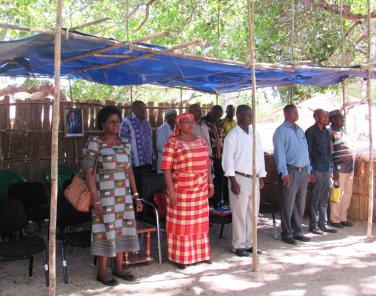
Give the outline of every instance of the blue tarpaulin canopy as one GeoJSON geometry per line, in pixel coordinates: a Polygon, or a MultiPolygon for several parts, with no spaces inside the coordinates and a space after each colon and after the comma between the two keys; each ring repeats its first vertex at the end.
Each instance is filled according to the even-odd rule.
{"type": "MultiPolygon", "coordinates": [[[[86,36],[88,40],[62,37],[62,53],[61,71],[62,77],[72,79],[81,79],[97,83],[117,86],[126,85],[154,84],[169,87],[182,87],[204,92],[219,94],[242,90],[251,87],[251,71],[249,67],[240,63],[224,62],[175,54],[162,47],[143,43],[132,44],[119,42],[111,39],[105,39],[73,32],[82,36],[86,36]]],[[[54,59],[54,36],[46,34],[37,34],[26,38],[9,41],[0,41],[0,75],[15,77],[53,77],[54,59]]],[[[335,84],[351,77],[367,78],[367,70],[356,67],[343,69],[333,67],[329,68],[310,65],[288,68],[288,64],[277,66],[262,64],[256,64],[256,87],[282,86],[291,84],[317,86],[327,86],[335,84]]],[[[373,78],[376,78],[376,67],[373,67],[373,78]]]]}

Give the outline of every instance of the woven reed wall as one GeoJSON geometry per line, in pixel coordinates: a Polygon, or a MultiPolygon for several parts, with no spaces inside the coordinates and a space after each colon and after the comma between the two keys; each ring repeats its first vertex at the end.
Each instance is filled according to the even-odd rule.
{"type": "MultiPolygon", "coordinates": [[[[25,176],[28,181],[38,181],[43,180],[43,171],[50,167],[51,153],[51,124],[50,113],[52,109],[52,102],[48,99],[41,101],[17,101],[14,103],[9,103],[9,97],[4,97],[0,102],[0,169],[13,169],[25,176]],[[15,117],[12,125],[10,116],[13,111],[15,112],[15,117]]],[[[82,149],[86,141],[89,136],[99,134],[95,127],[95,118],[97,111],[105,105],[97,101],[90,102],[80,103],[62,102],[60,107],[61,117],[59,132],[59,163],[68,165],[75,169],[79,169],[82,149]],[[83,109],[83,119],[84,137],[76,138],[66,138],[64,131],[64,107],[75,107],[83,109]]],[[[179,112],[187,110],[188,106],[179,107],[165,104],[148,102],[147,107],[148,119],[155,135],[156,129],[163,123],[165,107],[175,107],[179,112]]],[[[130,105],[117,105],[113,102],[106,102],[106,105],[115,105],[122,111],[123,117],[130,113],[130,105]]],[[[202,105],[203,113],[207,113],[212,105],[202,105]]]]}

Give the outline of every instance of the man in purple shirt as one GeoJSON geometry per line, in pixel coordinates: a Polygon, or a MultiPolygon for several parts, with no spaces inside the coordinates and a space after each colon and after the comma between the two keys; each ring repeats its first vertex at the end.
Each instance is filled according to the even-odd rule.
{"type": "Polygon", "coordinates": [[[125,117],[121,125],[120,132],[120,137],[128,138],[131,144],[132,154],[132,164],[138,190],[141,190],[141,178],[143,174],[151,173],[154,162],[154,156],[152,144],[152,132],[150,124],[147,120],[147,116],[145,104],[141,101],[137,100],[132,105],[132,112],[130,116],[125,117]]]}

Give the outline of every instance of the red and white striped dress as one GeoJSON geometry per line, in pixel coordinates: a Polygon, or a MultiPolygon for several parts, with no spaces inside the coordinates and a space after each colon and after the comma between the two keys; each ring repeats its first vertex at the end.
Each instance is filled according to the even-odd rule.
{"type": "Polygon", "coordinates": [[[200,138],[192,141],[183,141],[173,137],[168,140],[164,148],[162,164],[161,166],[163,170],[172,170],[173,181],[177,197],[177,204],[173,207],[167,202],[166,233],[167,233],[168,255],[168,260],[182,264],[191,264],[210,259],[210,247],[208,234],[209,228],[208,184],[208,168],[210,165],[210,161],[208,149],[204,140],[200,138]]]}

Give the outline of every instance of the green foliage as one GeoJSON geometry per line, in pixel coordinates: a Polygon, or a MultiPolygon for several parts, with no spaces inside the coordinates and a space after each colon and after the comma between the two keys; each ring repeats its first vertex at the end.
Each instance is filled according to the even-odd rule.
{"type": "MultiPolygon", "coordinates": [[[[246,1],[230,0],[157,0],[150,5],[149,15],[144,24],[137,32],[136,29],[145,18],[146,4],[150,0],[64,0],[64,27],[69,28],[104,17],[111,17],[110,21],[84,28],[82,32],[120,40],[127,40],[126,28],[128,27],[130,41],[157,32],[169,30],[174,31],[170,36],[153,40],[152,43],[164,46],[172,46],[188,40],[202,38],[211,47],[196,47],[182,51],[189,53],[245,62],[249,59],[249,43],[246,1]],[[126,6],[128,2],[130,19],[126,20],[126,6]],[[220,5],[220,16],[218,20],[218,1],[220,5]],[[218,35],[218,23],[220,31],[218,35]]],[[[295,38],[293,51],[291,45],[291,1],[257,0],[255,4],[256,61],[263,62],[309,61],[325,65],[364,63],[364,57],[353,44],[364,31],[364,24],[359,25],[350,33],[345,42],[341,41],[341,21],[339,16],[321,9],[315,9],[304,1],[295,1],[295,38]],[[342,59],[341,50],[343,45],[346,60],[342,59]]],[[[0,18],[3,22],[36,27],[53,28],[55,20],[55,0],[0,0],[0,18]]],[[[123,101],[129,100],[130,92],[128,87],[115,87],[88,83],[81,81],[73,81],[72,86],[73,97],[80,100],[95,99],[123,101]]],[[[143,94],[151,88],[137,87],[137,94],[141,97],[146,97],[158,101],[166,99],[172,101],[180,96],[178,89],[167,92],[158,90],[143,94]]],[[[366,14],[366,0],[344,0],[342,4],[351,6],[351,13],[366,14]]],[[[314,89],[294,86],[293,91],[293,101],[298,102],[307,98],[314,89]]],[[[0,29],[0,39],[5,40],[28,36],[28,32],[0,29]]],[[[276,89],[283,101],[289,101],[289,86],[276,89]]],[[[343,24],[344,33],[349,30],[354,22],[346,20],[343,24]]],[[[365,44],[360,42],[359,47],[364,48],[365,44]]],[[[330,4],[335,1],[327,0],[330,4]]],[[[372,9],[376,9],[374,2],[372,9]]]]}

